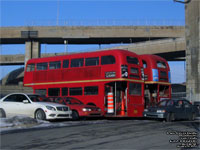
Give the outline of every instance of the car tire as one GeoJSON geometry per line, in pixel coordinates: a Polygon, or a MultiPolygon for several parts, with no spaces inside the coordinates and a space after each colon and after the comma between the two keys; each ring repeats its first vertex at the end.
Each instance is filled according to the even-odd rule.
{"type": "Polygon", "coordinates": [[[40,120],[46,120],[46,116],[45,112],[41,109],[38,109],[35,113],[35,119],[40,120]]]}
{"type": "Polygon", "coordinates": [[[189,116],[189,121],[194,121],[196,116],[195,113],[192,113],[190,117],[189,116]]]}
{"type": "Polygon", "coordinates": [[[0,109],[0,118],[6,118],[6,114],[4,110],[1,108],[0,109]]]}
{"type": "Polygon", "coordinates": [[[77,111],[73,110],[72,113],[72,120],[79,120],[79,115],[77,111]]]}
{"type": "Polygon", "coordinates": [[[171,122],[175,120],[175,116],[174,113],[168,113],[166,119],[167,122],[171,122]]]}

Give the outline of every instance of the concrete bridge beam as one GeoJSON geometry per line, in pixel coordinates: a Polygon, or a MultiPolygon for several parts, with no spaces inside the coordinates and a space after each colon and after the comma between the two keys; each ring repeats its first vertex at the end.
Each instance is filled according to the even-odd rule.
{"type": "Polygon", "coordinates": [[[186,87],[187,97],[191,99],[193,101],[200,101],[200,1],[191,1],[191,2],[185,5],[186,26],[186,66],[187,64],[186,74],[187,78],[186,79],[186,87]]]}
{"type": "Polygon", "coordinates": [[[27,61],[32,58],[39,58],[41,54],[40,55],[41,50],[41,46],[39,42],[35,41],[29,41],[25,42],[26,47],[25,45],[25,61],[24,59],[25,63],[25,65],[27,61]]]}

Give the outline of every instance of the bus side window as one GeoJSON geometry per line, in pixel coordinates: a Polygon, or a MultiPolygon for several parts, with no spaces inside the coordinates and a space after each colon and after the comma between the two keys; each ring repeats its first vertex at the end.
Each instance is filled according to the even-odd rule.
{"type": "Polygon", "coordinates": [[[138,65],[139,63],[138,59],[135,57],[127,56],[126,58],[128,63],[130,64],[134,64],[138,65]]]}
{"type": "Polygon", "coordinates": [[[147,68],[147,62],[144,60],[142,60],[143,64],[143,68],[147,68]]]}
{"type": "Polygon", "coordinates": [[[84,58],[80,58],[78,59],[72,59],[71,62],[71,67],[82,67],[83,66],[84,58]]]}
{"type": "Polygon", "coordinates": [[[94,57],[92,58],[86,58],[85,61],[85,66],[95,66],[99,65],[99,57],[94,57]]]}
{"type": "Polygon", "coordinates": [[[48,63],[44,62],[46,63],[38,63],[37,66],[37,71],[42,70],[47,70],[48,66],[48,63]]]}
{"type": "Polygon", "coordinates": [[[160,68],[167,68],[166,64],[164,63],[166,62],[158,61],[157,62],[157,67],[160,68]]]}
{"type": "Polygon", "coordinates": [[[69,60],[63,60],[63,68],[69,68],[69,60]]]}
{"type": "Polygon", "coordinates": [[[50,62],[49,65],[49,69],[60,69],[61,67],[61,61],[53,61],[55,62],[50,62]]]}
{"type": "Polygon", "coordinates": [[[115,64],[115,57],[111,55],[107,55],[109,56],[102,56],[101,59],[101,65],[111,64],[115,64]]]}
{"type": "Polygon", "coordinates": [[[68,96],[68,89],[69,88],[66,87],[62,88],[62,96],[68,96]]]}
{"type": "Polygon", "coordinates": [[[74,88],[70,88],[69,91],[70,96],[81,95],[82,95],[82,88],[80,87],[76,87],[74,88]]]}
{"type": "Polygon", "coordinates": [[[49,88],[48,91],[48,96],[60,96],[60,88],[49,88]]]}
{"type": "Polygon", "coordinates": [[[46,92],[47,94],[46,89],[35,89],[35,94],[44,95],[46,96],[46,92]]]}
{"type": "Polygon", "coordinates": [[[27,70],[26,71],[28,72],[35,71],[35,64],[28,64],[27,66],[27,70]]]}

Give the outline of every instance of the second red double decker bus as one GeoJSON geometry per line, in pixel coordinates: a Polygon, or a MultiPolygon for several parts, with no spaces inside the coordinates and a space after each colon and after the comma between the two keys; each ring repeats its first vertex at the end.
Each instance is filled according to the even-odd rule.
{"type": "Polygon", "coordinates": [[[144,75],[145,81],[145,107],[149,106],[150,105],[154,105],[158,103],[161,99],[166,98],[171,98],[171,80],[170,69],[167,61],[163,58],[156,55],[149,55],[145,54],[147,55],[140,55],[141,58],[143,63],[144,72],[145,76],[144,75]]]}
{"type": "Polygon", "coordinates": [[[125,50],[108,50],[106,51],[101,51],[72,54],[63,56],[59,56],[44,58],[32,59],[28,61],[25,71],[24,80],[24,86],[28,86],[33,88],[35,93],[43,94],[47,96],[51,96],[64,97],[69,96],[74,97],[79,99],[86,104],[95,105],[104,110],[104,116],[118,116],[137,117],[141,117],[144,109],[144,83],[143,76],[142,61],[140,57],[136,54],[132,52],[125,50]]]}

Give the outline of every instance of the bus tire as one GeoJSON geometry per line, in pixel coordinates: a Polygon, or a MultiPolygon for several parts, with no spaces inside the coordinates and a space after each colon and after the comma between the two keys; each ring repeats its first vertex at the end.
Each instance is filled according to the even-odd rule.
{"type": "Polygon", "coordinates": [[[40,120],[46,120],[46,116],[45,112],[41,109],[37,109],[39,110],[36,110],[35,115],[35,119],[40,120]]]}
{"type": "Polygon", "coordinates": [[[73,110],[72,113],[72,120],[75,120],[73,121],[78,120],[79,120],[79,115],[77,111],[73,110]]]}
{"type": "Polygon", "coordinates": [[[0,109],[0,118],[6,118],[6,114],[4,110],[1,108],[0,109]]]}

